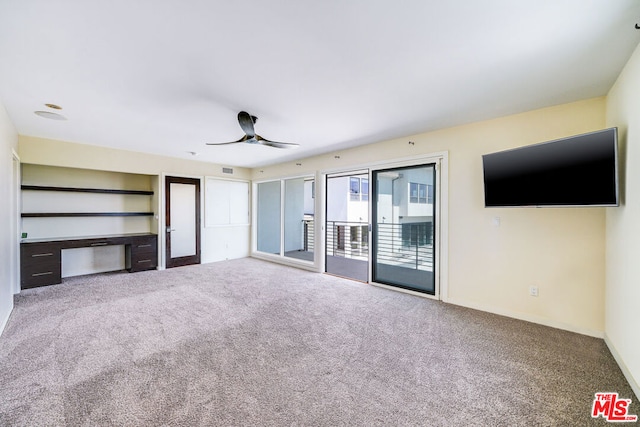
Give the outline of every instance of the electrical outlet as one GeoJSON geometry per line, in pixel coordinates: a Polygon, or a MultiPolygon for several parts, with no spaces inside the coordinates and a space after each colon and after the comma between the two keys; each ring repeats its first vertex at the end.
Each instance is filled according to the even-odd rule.
{"type": "Polygon", "coordinates": [[[538,287],[536,286],[530,286],[529,291],[530,296],[538,297],[538,287]]]}

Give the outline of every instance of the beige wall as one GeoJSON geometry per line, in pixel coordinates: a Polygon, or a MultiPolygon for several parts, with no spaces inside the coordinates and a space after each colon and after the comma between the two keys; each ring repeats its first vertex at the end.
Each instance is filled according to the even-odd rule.
{"type": "Polygon", "coordinates": [[[259,180],[352,166],[444,151],[449,152],[449,211],[448,294],[442,297],[450,302],[601,337],[604,329],[605,237],[605,208],[484,208],[481,154],[597,130],[605,127],[605,98],[596,98],[487,121],[369,145],[288,163],[253,170],[253,178],[259,180]],[[532,297],[527,293],[530,286],[539,287],[539,297],[532,297]],[[500,218],[500,226],[493,225],[495,216],[500,218]]]}
{"type": "Polygon", "coordinates": [[[607,238],[607,253],[606,319],[605,324],[606,340],[637,395],[640,399],[640,339],[637,331],[640,326],[640,264],[638,260],[640,253],[640,45],[632,56],[607,97],[607,125],[619,127],[620,141],[622,206],[608,209],[606,222],[607,238]]]}
{"type": "Polygon", "coordinates": [[[20,135],[19,140],[19,152],[22,163],[26,163],[110,171],[153,175],[168,174],[181,174],[193,176],[217,176],[229,178],[246,179],[250,176],[250,169],[234,167],[234,175],[223,174],[221,165],[184,159],[180,159],[138,152],[120,150],[101,147],[20,135]]]}
{"type": "Polygon", "coordinates": [[[15,283],[18,277],[16,268],[17,246],[18,237],[16,228],[17,220],[17,208],[14,202],[15,188],[17,184],[14,179],[13,174],[14,167],[12,150],[17,151],[18,135],[7,114],[4,107],[0,102],[0,198],[3,202],[3,209],[0,209],[0,334],[4,328],[13,307],[13,296],[15,283]]]}

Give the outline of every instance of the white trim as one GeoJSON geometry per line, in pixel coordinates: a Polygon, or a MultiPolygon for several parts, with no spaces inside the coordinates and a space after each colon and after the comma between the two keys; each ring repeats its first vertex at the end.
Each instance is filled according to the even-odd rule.
{"type": "Polygon", "coordinates": [[[369,170],[368,168],[366,169],[354,169],[344,170],[337,172],[325,173],[326,176],[330,178],[348,177],[352,176],[365,175],[369,175],[369,170]]]}
{"type": "Polygon", "coordinates": [[[295,179],[306,178],[310,178],[315,176],[315,172],[310,172],[306,173],[293,175],[289,175],[277,177],[272,177],[260,180],[255,180],[251,181],[255,184],[258,184],[267,182],[271,182],[275,181],[295,179]]]}
{"type": "Polygon", "coordinates": [[[286,180],[281,178],[280,183],[280,241],[279,245],[280,253],[280,257],[284,257],[286,244],[285,239],[285,228],[286,224],[285,222],[286,208],[285,204],[286,192],[286,180]]]}
{"type": "Polygon", "coordinates": [[[318,227],[316,226],[318,219],[318,204],[319,196],[323,193],[318,184],[318,172],[313,173],[310,172],[284,177],[273,177],[262,180],[256,180],[252,181],[251,192],[251,225],[256,224],[251,229],[251,235],[250,256],[256,258],[282,264],[301,268],[310,271],[319,272],[319,266],[320,262],[316,262],[319,258],[315,254],[318,247],[318,227]],[[314,241],[316,242],[314,248],[314,261],[299,260],[295,258],[285,256],[285,234],[284,220],[286,189],[285,184],[287,180],[300,179],[307,179],[311,178],[315,181],[314,230],[314,241]],[[258,251],[257,246],[258,187],[259,183],[280,182],[280,251],[279,255],[271,254],[258,251]]]}
{"type": "Polygon", "coordinates": [[[378,287],[398,292],[400,292],[416,296],[434,300],[439,300],[438,296],[403,288],[389,285],[371,281],[368,284],[378,287]]]}
{"type": "Polygon", "coordinates": [[[448,303],[477,310],[495,314],[546,326],[567,331],[602,339],[604,336],[604,332],[580,327],[562,322],[529,314],[485,305],[456,299],[449,298],[448,303]]]}
{"type": "Polygon", "coordinates": [[[379,161],[353,165],[348,167],[330,168],[321,170],[321,173],[325,174],[342,173],[340,172],[358,171],[366,169],[379,169],[409,166],[422,163],[422,162],[431,160],[433,162],[435,159],[448,156],[448,151],[440,151],[422,155],[411,156],[379,161]]]}
{"type": "MultiPolygon", "coordinates": [[[[21,165],[21,161],[17,152],[11,148],[12,156],[12,180],[11,184],[13,188],[12,201],[10,202],[12,207],[12,214],[16,216],[12,220],[12,224],[11,229],[14,234],[13,239],[11,275],[10,276],[12,281],[11,286],[13,294],[18,294],[21,290],[21,272],[20,249],[20,244],[22,228],[21,219],[21,175],[20,171],[21,165]]],[[[4,328],[4,324],[0,329],[1,332],[4,328]]]]}
{"type": "MultiPolygon", "coordinates": [[[[435,217],[436,245],[434,249],[435,259],[434,269],[435,281],[435,294],[433,295],[415,292],[416,295],[448,302],[448,291],[448,150],[425,155],[399,159],[394,159],[382,162],[376,162],[376,166],[369,169],[371,183],[373,172],[386,169],[418,166],[422,164],[435,164],[436,170],[436,205],[437,211],[435,217]]],[[[373,282],[372,271],[373,260],[370,255],[369,264],[369,284],[381,285],[373,282]]],[[[372,210],[373,197],[370,196],[370,217],[372,210]]],[[[401,292],[404,288],[396,288],[401,292]]],[[[396,289],[394,286],[389,289],[396,289]]]]}
{"type": "Polygon", "coordinates": [[[640,386],[634,378],[618,352],[616,348],[611,341],[605,332],[604,337],[605,343],[621,370],[623,374],[633,391],[635,395],[636,400],[640,399],[640,386]]]}
{"type": "Polygon", "coordinates": [[[251,253],[251,258],[254,258],[276,263],[279,264],[302,269],[310,271],[315,273],[319,273],[316,268],[315,265],[307,261],[299,260],[295,258],[266,253],[262,252],[255,251],[251,253]]]}
{"type": "Polygon", "coordinates": [[[439,219],[437,229],[439,240],[439,244],[437,250],[437,255],[439,259],[436,264],[438,271],[437,271],[439,282],[439,299],[445,302],[449,302],[448,270],[449,235],[449,174],[448,152],[442,152],[439,164],[440,172],[438,176],[440,180],[438,188],[440,195],[436,195],[436,206],[438,207],[439,219]]]}
{"type": "Polygon", "coordinates": [[[325,224],[326,216],[326,176],[316,170],[315,177],[315,181],[314,230],[314,254],[315,260],[314,264],[317,272],[325,272],[326,252],[325,244],[326,244],[325,224]]]}
{"type": "Polygon", "coordinates": [[[2,319],[0,319],[0,336],[1,336],[5,329],[8,323],[10,317],[13,310],[13,301],[11,304],[11,309],[7,312],[5,317],[2,319]]]}

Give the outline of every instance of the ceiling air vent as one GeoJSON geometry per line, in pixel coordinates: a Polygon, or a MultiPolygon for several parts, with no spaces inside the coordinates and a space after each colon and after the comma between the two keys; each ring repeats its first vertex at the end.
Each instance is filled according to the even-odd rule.
{"type": "Polygon", "coordinates": [[[234,169],[230,168],[223,167],[222,172],[226,174],[233,174],[233,170],[234,169]]]}

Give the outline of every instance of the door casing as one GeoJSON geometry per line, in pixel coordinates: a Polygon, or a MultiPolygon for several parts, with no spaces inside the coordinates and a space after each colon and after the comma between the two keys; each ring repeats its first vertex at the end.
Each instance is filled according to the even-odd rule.
{"type": "Polygon", "coordinates": [[[191,178],[171,176],[165,176],[165,240],[165,264],[166,268],[170,268],[201,263],[201,192],[200,188],[201,180],[198,178],[191,178]],[[195,185],[195,231],[194,229],[196,246],[194,255],[171,258],[171,222],[170,192],[172,183],[178,184],[195,185]]]}

